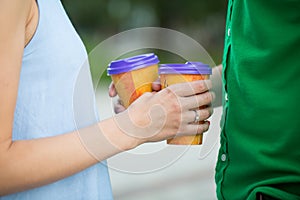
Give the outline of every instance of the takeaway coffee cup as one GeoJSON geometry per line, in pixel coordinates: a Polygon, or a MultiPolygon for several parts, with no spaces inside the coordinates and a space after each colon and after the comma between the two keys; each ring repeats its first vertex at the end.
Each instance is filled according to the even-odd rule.
{"type": "MultiPolygon", "coordinates": [[[[202,80],[209,79],[212,72],[212,69],[207,65],[200,62],[187,62],[184,64],[161,64],[159,70],[160,77],[162,88],[164,88],[177,83],[189,82],[198,80],[202,80]]],[[[180,145],[198,145],[202,144],[202,134],[198,134],[194,136],[178,136],[174,138],[167,140],[167,144],[180,145]]],[[[198,122],[201,123],[205,123],[203,122],[198,122]]]]}
{"type": "Polygon", "coordinates": [[[143,54],[123,59],[119,60],[112,61],[109,65],[107,71],[109,76],[111,76],[112,80],[115,85],[116,90],[124,107],[128,107],[131,103],[144,93],[152,91],[152,84],[158,77],[158,66],[159,60],[157,56],[153,53],[143,54]]]}

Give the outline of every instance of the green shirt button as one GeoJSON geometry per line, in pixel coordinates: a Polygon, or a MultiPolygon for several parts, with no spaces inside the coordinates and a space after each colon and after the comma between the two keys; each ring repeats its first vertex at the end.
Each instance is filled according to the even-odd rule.
{"type": "Polygon", "coordinates": [[[227,158],[226,154],[222,154],[221,157],[221,161],[225,162],[227,158]]]}

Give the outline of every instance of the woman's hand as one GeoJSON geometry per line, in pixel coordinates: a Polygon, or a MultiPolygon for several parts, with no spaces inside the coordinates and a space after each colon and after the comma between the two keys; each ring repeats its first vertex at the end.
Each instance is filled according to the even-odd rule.
{"type": "MultiPolygon", "coordinates": [[[[122,112],[126,110],[126,109],[122,104],[119,98],[118,98],[116,102],[114,104],[114,111],[116,114],[122,112]]],[[[109,87],[109,91],[108,92],[110,97],[115,97],[117,96],[117,92],[115,86],[113,82],[112,81],[109,87]]],[[[156,81],[152,83],[152,90],[156,92],[160,91],[161,90],[161,86],[160,81],[158,78],[156,81]]]]}
{"type": "MultiPolygon", "coordinates": [[[[211,81],[194,81],[194,82],[175,84],[158,92],[146,93],[140,97],[125,110],[125,108],[115,109],[117,111],[124,111],[115,116],[115,122],[119,129],[125,134],[135,139],[135,146],[131,147],[132,148],[140,144],[147,142],[153,142],[160,141],[171,138],[177,135],[191,135],[200,134],[208,130],[209,126],[209,121],[202,124],[194,123],[196,114],[195,110],[200,117],[199,121],[204,121],[211,116],[212,112],[211,104],[214,98],[214,94],[208,90],[211,88],[211,81]],[[199,107],[204,107],[203,109],[199,109],[199,107]]],[[[115,96],[116,94],[112,84],[110,91],[110,96],[115,96]]]]}

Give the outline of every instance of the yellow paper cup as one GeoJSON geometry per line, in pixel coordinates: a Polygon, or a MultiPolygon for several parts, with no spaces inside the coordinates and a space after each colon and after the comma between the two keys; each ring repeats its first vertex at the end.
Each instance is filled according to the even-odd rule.
{"type": "Polygon", "coordinates": [[[109,76],[110,75],[115,86],[117,92],[123,105],[127,108],[130,104],[145,92],[152,92],[152,83],[158,79],[158,65],[159,61],[156,55],[152,53],[148,54],[144,54],[132,57],[114,61],[111,62],[107,70],[109,76]]]}
{"type": "MultiPolygon", "coordinates": [[[[188,62],[184,64],[162,64],[159,69],[160,78],[161,82],[162,88],[164,88],[177,83],[189,82],[198,80],[202,80],[209,79],[212,72],[211,68],[207,65],[199,62],[188,62]]],[[[197,134],[194,136],[178,136],[174,138],[167,140],[167,144],[180,145],[200,145],[202,144],[202,140],[203,134],[197,134]]],[[[199,122],[199,124],[203,123],[205,122],[199,122]]]]}

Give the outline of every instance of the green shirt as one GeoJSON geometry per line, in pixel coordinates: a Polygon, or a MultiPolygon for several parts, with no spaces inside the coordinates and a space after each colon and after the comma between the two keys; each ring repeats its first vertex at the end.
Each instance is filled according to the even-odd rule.
{"type": "Polygon", "coordinates": [[[224,102],[223,106],[224,110],[221,125],[222,130],[221,137],[221,143],[216,170],[217,195],[219,199],[239,200],[246,199],[256,199],[257,193],[262,193],[269,197],[281,199],[300,199],[300,0],[229,0],[228,7],[223,63],[224,102]]]}

